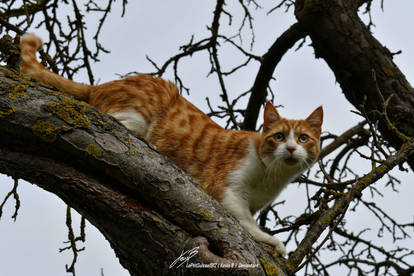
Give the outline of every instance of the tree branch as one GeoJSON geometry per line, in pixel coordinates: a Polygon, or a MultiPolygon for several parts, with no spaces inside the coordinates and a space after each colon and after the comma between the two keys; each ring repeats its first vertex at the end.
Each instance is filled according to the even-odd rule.
{"type": "Polygon", "coordinates": [[[349,191],[336,200],[333,206],[323,212],[316,222],[311,225],[303,239],[296,250],[290,255],[286,265],[288,273],[293,273],[307,253],[311,252],[312,245],[313,245],[322,233],[334,220],[338,215],[342,213],[347,204],[351,193],[356,197],[360,197],[362,191],[381,178],[394,167],[406,161],[414,152],[414,139],[405,143],[396,154],[390,156],[379,166],[375,168],[369,173],[359,179],[349,191]]]}
{"type": "MultiPolygon", "coordinates": [[[[267,247],[258,245],[233,217],[229,216],[222,206],[205,192],[184,173],[145,142],[132,135],[128,130],[108,115],[99,112],[85,103],[79,102],[68,96],[44,88],[20,75],[0,69],[0,131],[2,135],[0,142],[0,172],[28,180],[57,195],[84,216],[101,231],[110,242],[122,264],[133,275],[168,273],[181,273],[181,270],[169,270],[169,266],[186,248],[198,246],[199,254],[190,261],[208,263],[214,255],[219,263],[257,264],[255,267],[239,269],[240,273],[251,275],[265,275],[272,271],[279,271],[278,275],[284,275],[282,268],[267,247]]],[[[186,271],[195,272],[199,275],[210,274],[212,270],[195,268],[186,271]]],[[[232,270],[220,269],[220,273],[231,274],[232,270]]]]}
{"type": "Polygon", "coordinates": [[[248,103],[242,128],[248,130],[255,130],[258,116],[261,106],[266,101],[267,90],[274,71],[284,54],[299,40],[305,37],[306,34],[301,27],[299,23],[295,23],[279,37],[277,39],[264,56],[253,86],[251,90],[251,94],[248,103]]]}
{"type": "Polygon", "coordinates": [[[340,147],[348,142],[354,135],[358,134],[362,134],[366,135],[364,128],[365,124],[367,123],[366,121],[362,121],[355,126],[349,129],[336,138],[335,138],[333,142],[322,148],[321,152],[319,156],[319,160],[325,157],[340,147]]]}
{"type": "MultiPolygon", "coordinates": [[[[311,38],[316,57],[325,60],[334,73],[346,97],[357,109],[366,113],[372,122],[379,122],[378,128],[383,137],[397,150],[403,143],[399,136],[397,130],[410,137],[414,137],[414,90],[394,62],[392,53],[377,40],[358,16],[357,10],[359,3],[353,0],[343,1],[306,1],[300,0],[295,2],[295,14],[298,20],[311,38]],[[388,123],[383,109],[384,103],[381,99],[388,99],[392,96],[386,107],[388,116],[392,125],[388,123]]],[[[408,161],[412,169],[414,168],[414,156],[411,156],[408,161]]]]}

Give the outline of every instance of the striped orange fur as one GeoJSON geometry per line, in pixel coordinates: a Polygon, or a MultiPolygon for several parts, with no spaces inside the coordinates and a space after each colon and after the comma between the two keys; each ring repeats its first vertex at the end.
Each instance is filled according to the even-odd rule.
{"type": "Polygon", "coordinates": [[[36,60],[36,51],[42,44],[41,40],[33,34],[25,34],[21,40],[21,70],[36,80],[55,87],[112,115],[132,131],[141,136],[157,147],[160,152],[170,158],[179,166],[198,181],[205,190],[221,202],[253,236],[256,240],[274,245],[277,251],[282,255],[286,253],[283,244],[275,238],[261,231],[253,219],[253,214],[268,204],[280,193],[283,188],[311,165],[318,157],[323,112],[320,106],[305,120],[290,120],[282,118],[270,101],[265,104],[263,132],[236,131],[224,129],[180,95],[176,86],[169,81],[146,75],[139,75],[98,85],[88,85],[74,82],[49,71],[36,60]]]}

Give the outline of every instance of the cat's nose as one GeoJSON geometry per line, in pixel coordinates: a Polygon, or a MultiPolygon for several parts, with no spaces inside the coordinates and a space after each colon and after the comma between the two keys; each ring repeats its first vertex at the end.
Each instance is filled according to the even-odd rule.
{"type": "Polygon", "coordinates": [[[292,146],[287,146],[286,149],[291,153],[293,153],[296,149],[296,147],[292,146]]]}

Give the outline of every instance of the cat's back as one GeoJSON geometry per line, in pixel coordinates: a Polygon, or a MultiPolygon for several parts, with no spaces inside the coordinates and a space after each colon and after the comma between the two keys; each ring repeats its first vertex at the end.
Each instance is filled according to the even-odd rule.
{"type": "Polygon", "coordinates": [[[88,102],[102,111],[112,114],[127,109],[134,109],[143,116],[148,123],[151,122],[158,113],[175,102],[179,96],[179,92],[177,88],[172,82],[156,77],[148,75],[137,75],[118,80],[112,81],[95,86],[89,96],[88,102]]]}
{"type": "Polygon", "coordinates": [[[148,75],[136,75],[119,80],[112,81],[91,87],[91,91],[87,99],[88,103],[94,106],[100,110],[109,114],[117,119],[128,128],[144,138],[148,133],[148,129],[152,122],[174,104],[180,96],[178,89],[172,82],[156,77],[148,75]]]}
{"type": "Polygon", "coordinates": [[[95,86],[89,96],[88,102],[102,111],[109,113],[116,118],[128,128],[143,137],[157,148],[159,152],[167,156],[176,164],[196,179],[212,195],[220,199],[227,185],[229,174],[237,168],[245,157],[252,138],[256,138],[259,136],[250,132],[226,130],[213,121],[204,113],[180,95],[178,89],[173,83],[156,77],[145,75],[138,75],[110,82],[95,86]]]}
{"type": "Polygon", "coordinates": [[[165,107],[150,127],[146,139],[156,146],[158,150],[173,159],[177,159],[179,164],[188,164],[192,159],[206,162],[209,154],[215,142],[223,139],[224,129],[214,122],[205,114],[181,96],[179,96],[175,102],[165,107]]]}
{"type": "Polygon", "coordinates": [[[237,167],[246,154],[250,139],[251,132],[227,130],[218,125],[205,114],[181,96],[180,95],[174,105],[165,110],[150,127],[148,133],[147,140],[157,147],[160,152],[170,158],[179,166],[191,175],[211,194],[219,199],[226,185],[229,173],[237,167]]]}

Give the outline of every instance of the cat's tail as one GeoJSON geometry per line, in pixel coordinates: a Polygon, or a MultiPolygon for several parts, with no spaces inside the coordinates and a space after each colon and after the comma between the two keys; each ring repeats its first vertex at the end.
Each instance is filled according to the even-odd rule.
{"type": "Polygon", "coordinates": [[[36,56],[36,52],[42,45],[42,40],[33,33],[25,33],[21,38],[20,44],[21,50],[21,71],[26,74],[38,81],[43,83],[47,85],[53,86],[64,92],[72,95],[76,98],[84,100],[88,99],[90,90],[92,86],[80,83],[78,83],[58,75],[50,71],[37,61],[36,56]]]}

